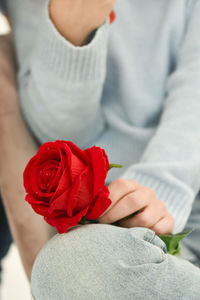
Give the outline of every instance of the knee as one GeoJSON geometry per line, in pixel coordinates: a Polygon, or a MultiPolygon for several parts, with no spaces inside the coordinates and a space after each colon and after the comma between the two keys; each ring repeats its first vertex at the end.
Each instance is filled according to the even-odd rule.
{"type": "Polygon", "coordinates": [[[94,299],[95,295],[99,295],[99,299],[113,299],[122,292],[118,290],[122,282],[126,285],[125,289],[129,289],[127,285],[133,275],[132,282],[136,284],[138,278],[133,270],[139,265],[144,265],[148,263],[158,264],[163,261],[164,253],[159,243],[163,241],[156,239],[155,233],[149,230],[142,228],[135,228],[127,229],[115,226],[103,224],[89,224],[72,229],[67,234],[57,235],[53,238],[43,247],[36,260],[33,268],[31,282],[32,293],[35,300],[68,299],[73,300],[94,299]]]}
{"type": "Polygon", "coordinates": [[[84,293],[91,295],[101,289],[99,285],[103,276],[103,270],[108,261],[107,257],[111,243],[110,239],[112,235],[119,235],[119,232],[124,231],[123,229],[120,230],[113,226],[101,224],[89,224],[74,228],[66,234],[55,235],[42,249],[36,259],[33,267],[31,279],[31,287],[33,296],[35,300],[44,300],[81,299],[93,299],[91,298],[84,297],[84,293]],[[98,276],[100,280],[96,280],[98,276]]]}

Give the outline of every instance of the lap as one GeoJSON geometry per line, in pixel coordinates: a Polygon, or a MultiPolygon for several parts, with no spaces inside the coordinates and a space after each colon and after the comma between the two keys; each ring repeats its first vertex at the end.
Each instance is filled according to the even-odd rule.
{"type": "Polygon", "coordinates": [[[35,300],[68,299],[74,300],[107,299],[167,299],[199,299],[200,289],[200,270],[190,263],[182,259],[166,254],[166,249],[164,243],[157,237],[153,231],[143,228],[133,228],[127,229],[111,225],[97,224],[89,224],[72,229],[68,234],[57,235],[47,243],[39,254],[36,260],[33,268],[31,286],[32,284],[32,292],[35,300]]]}

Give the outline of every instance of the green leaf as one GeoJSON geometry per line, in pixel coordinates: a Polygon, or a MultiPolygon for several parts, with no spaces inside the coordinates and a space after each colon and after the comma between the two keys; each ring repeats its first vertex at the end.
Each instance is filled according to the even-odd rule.
{"type": "Polygon", "coordinates": [[[122,168],[123,166],[124,165],[116,164],[109,164],[109,170],[113,168],[122,168]]]}
{"type": "Polygon", "coordinates": [[[81,220],[80,219],[79,224],[83,225],[86,224],[87,220],[84,215],[81,220]]]}
{"type": "Polygon", "coordinates": [[[165,242],[167,249],[168,253],[172,255],[176,255],[180,254],[181,250],[180,241],[182,240],[190,234],[193,230],[189,230],[191,231],[183,232],[173,235],[159,235],[160,239],[161,239],[165,242]]]}
{"type": "Polygon", "coordinates": [[[136,214],[137,216],[138,211],[136,212],[131,214],[121,219],[121,222],[123,220],[127,220],[135,216],[136,214]]]}

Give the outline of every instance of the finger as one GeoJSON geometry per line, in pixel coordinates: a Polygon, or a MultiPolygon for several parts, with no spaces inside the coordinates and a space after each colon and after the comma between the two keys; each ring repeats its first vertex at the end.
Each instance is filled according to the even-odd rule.
{"type": "Polygon", "coordinates": [[[151,197],[148,191],[148,189],[144,188],[143,189],[139,189],[131,193],[130,193],[124,197],[113,206],[112,209],[99,218],[99,222],[102,223],[108,224],[113,223],[125,217],[142,209],[147,206],[150,202],[151,201],[151,197]]]}
{"type": "Polygon", "coordinates": [[[171,216],[168,212],[167,215],[156,223],[151,229],[157,233],[155,234],[162,235],[171,234],[173,230],[175,221],[174,220],[173,216],[171,216]]]}
{"type": "Polygon", "coordinates": [[[149,205],[148,205],[140,212],[131,218],[126,220],[122,220],[118,222],[120,226],[128,228],[135,227],[141,227],[150,228],[156,224],[159,220],[165,216],[167,212],[165,204],[164,205],[163,201],[156,199],[154,199],[150,201],[149,205]]]}
{"type": "Polygon", "coordinates": [[[131,180],[115,179],[108,187],[110,193],[109,196],[110,200],[111,198],[112,203],[108,208],[102,215],[101,217],[105,215],[108,211],[110,211],[115,204],[124,196],[130,193],[135,191],[140,185],[135,181],[131,180]]]}

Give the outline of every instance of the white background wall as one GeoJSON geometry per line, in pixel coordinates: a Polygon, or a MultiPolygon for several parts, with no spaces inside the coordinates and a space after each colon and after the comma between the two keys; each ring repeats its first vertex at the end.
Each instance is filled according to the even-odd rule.
{"type": "Polygon", "coordinates": [[[4,270],[2,278],[2,285],[0,291],[0,299],[3,300],[27,300],[31,299],[30,292],[30,288],[22,267],[18,252],[15,246],[13,245],[12,245],[9,252],[8,256],[4,259],[3,264],[3,270],[4,270]]]}
{"type": "Polygon", "coordinates": [[[0,34],[8,32],[8,27],[5,19],[1,14],[0,12],[0,34]]]}

